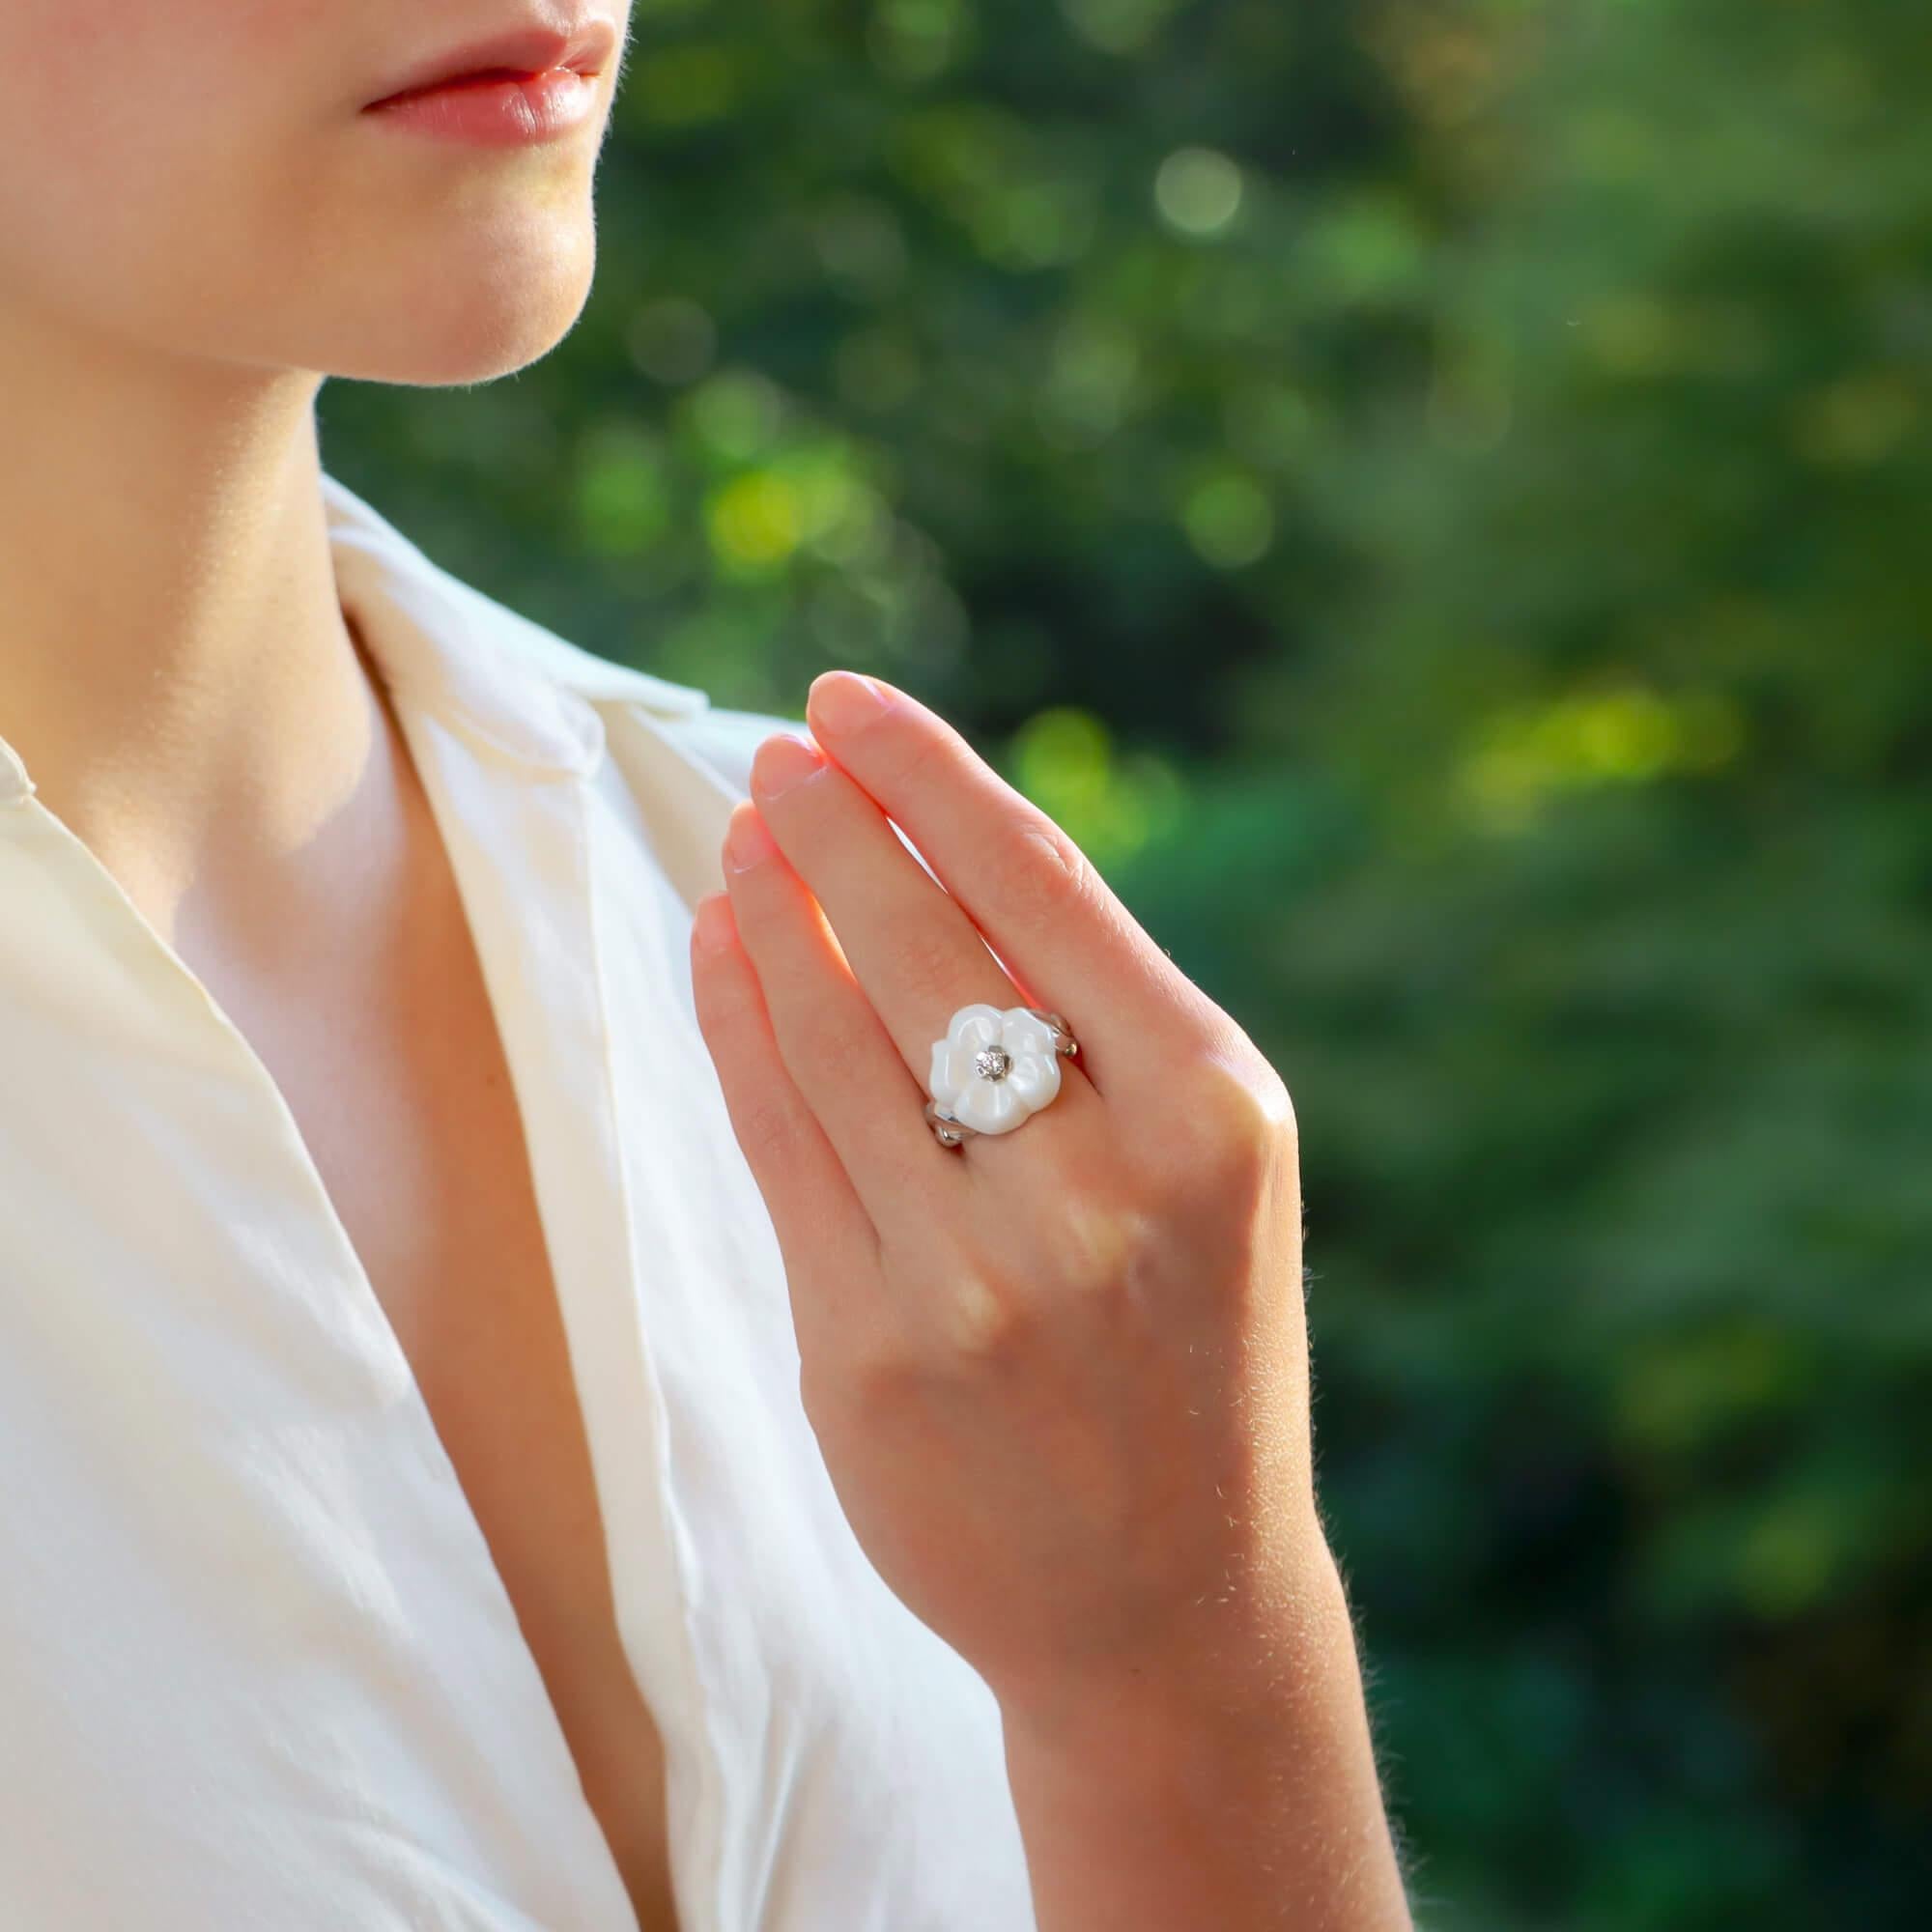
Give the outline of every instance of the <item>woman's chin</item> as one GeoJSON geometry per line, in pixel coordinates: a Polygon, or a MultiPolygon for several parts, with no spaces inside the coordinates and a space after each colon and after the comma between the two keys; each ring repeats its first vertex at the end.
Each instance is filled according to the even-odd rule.
{"type": "Polygon", "coordinates": [[[466,385],[496,380],[539,360],[570,333],[590,296],[595,265],[594,229],[554,248],[521,246],[476,251],[457,261],[431,251],[417,261],[412,273],[377,301],[336,286],[327,304],[337,320],[304,364],[346,379],[423,386],[466,385]]]}

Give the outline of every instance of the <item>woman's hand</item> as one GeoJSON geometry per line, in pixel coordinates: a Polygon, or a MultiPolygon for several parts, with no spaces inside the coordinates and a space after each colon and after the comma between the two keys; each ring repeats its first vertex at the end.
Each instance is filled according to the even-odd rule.
{"type": "Polygon", "coordinates": [[[945,721],[904,694],[834,672],[814,682],[808,717],[822,747],[781,733],[761,745],[724,842],[728,891],[700,900],[692,933],[696,1006],[739,1141],[770,1209],[789,1279],[805,1406],[849,1522],[878,1572],[908,1606],[975,1666],[996,1694],[1039,1931],[1399,1932],[1410,1922],[1378,1782],[1346,1599],[1317,1520],[1311,1476],[1297,1152],[1284,1084],[1239,1027],[1174,966],[1058,826],[999,778],[945,721]],[[942,1148],[923,1115],[935,1042],[973,1002],[1059,1012],[1080,1041],[1055,1097],[1013,1129],[942,1148]]]}
{"type": "Polygon", "coordinates": [[[977,1667],[1009,1713],[1050,1732],[1089,1695],[1180,1672],[1191,1687],[1244,1692],[1295,1628],[1321,1552],[1311,1491],[1295,1127],[1283,1083],[1240,1028],[1173,965],[1059,827],[996,775],[940,716],[893,689],[869,710],[865,680],[831,673],[815,682],[808,717],[829,758],[789,734],[763,743],[725,844],[729,891],[700,903],[693,941],[696,1008],[741,1145],[769,1207],[787,1270],[806,1406],[849,1521],[879,1573],[907,1605],[977,1667]],[[922,1116],[934,1043],[959,1006],[978,1001],[1058,1010],[1080,1040],[1055,1099],[1014,1130],[943,1149],[922,1116]],[[924,856],[944,890],[894,832],[888,813],[924,856]]]}

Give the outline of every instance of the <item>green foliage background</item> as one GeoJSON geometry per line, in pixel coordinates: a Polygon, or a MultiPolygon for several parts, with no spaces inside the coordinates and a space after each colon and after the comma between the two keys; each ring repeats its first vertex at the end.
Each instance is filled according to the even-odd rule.
{"type": "Polygon", "coordinates": [[[799,715],[809,678],[831,664],[877,669],[935,703],[1078,837],[1156,936],[1277,1060],[1304,1128],[1321,1490],[1360,1623],[1380,1753],[1423,1922],[1441,1928],[1863,1928],[1923,1924],[1932,1893],[1932,37],[1919,0],[643,0],[600,185],[598,289],[572,337],[526,372],[461,394],[330,384],[322,401],[326,461],[452,568],[569,636],[743,705],[799,715]]]}

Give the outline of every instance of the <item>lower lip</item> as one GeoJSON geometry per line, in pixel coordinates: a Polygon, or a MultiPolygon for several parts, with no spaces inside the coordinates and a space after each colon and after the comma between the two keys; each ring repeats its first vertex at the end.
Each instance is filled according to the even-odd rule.
{"type": "Polygon", "coordinates": [[[591,118],[596,99],[596,78],[565,69],[554,69],[530,76],[470,78],[386,99],[363,110],[368,116],[438,137],[480,146],[515,147],[538,144],[568,133],[591,118]]]}

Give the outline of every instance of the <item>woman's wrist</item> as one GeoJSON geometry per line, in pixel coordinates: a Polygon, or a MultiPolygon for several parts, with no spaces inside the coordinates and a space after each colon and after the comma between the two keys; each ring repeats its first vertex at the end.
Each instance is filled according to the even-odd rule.
{"type": "Polygon", "coordinates": [[[1154,1932],[1180,1925],[1211,1924],[1223,1931],[1406,1932],[1410,1923],[1396,1849],[1379,1790],[1353,1634],[1341,1579],[1324,1543],[1307,1564],[1304,1587],[1271,1628],[1205,1658],[1151,1662],[1071,1694],[1007,1708],[1007,1763],[1027,1847],[1040,1932],[1154,1932]]]}

